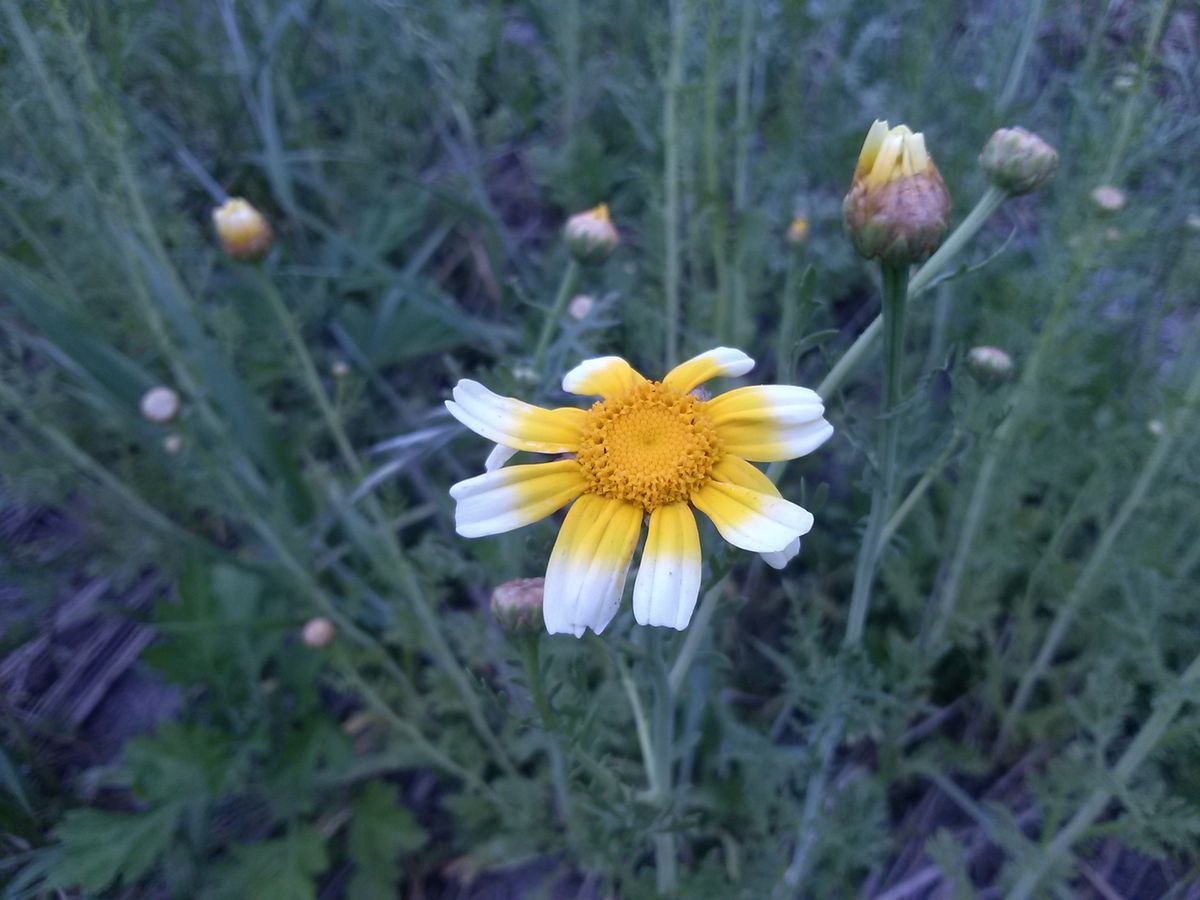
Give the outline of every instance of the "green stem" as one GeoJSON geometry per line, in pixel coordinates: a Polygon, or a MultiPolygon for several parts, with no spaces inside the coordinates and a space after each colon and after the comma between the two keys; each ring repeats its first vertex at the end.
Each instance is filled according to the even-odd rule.
{"type": "Polygon", "coordinates": [[[908,280],[908,267],[884,265],[882,269],[883,281],[883,316],[885,328],[883,393],[877,478],[872,493],[870,514],[856,569],[850,608],[844,640],[845,646],[851,647],[860,644],[869,607],[873,580],[884,545],[883,538],[892,502],[899,432],[896,410],[899,404],[908,280]]]}
{"type": "Polygon", "coordinates": [[[560,818],[568,832],[572,831],[569,798],[562,763],[562,755],[555,728],[555,716],[543,689],[539,653],[541,633],[521,636],[517,639],[521,645],[524,674],[536,709],[541,720],[546,742],[546,752],[549,760],[557,810],[560,818]]]}
{"type": "MultiPolygon", "coordinates": [[[[675,698],[669,687],[662,651],[662,629],[650,627],[648,636],[649,660],[653,671],[655,690],[654,718],[652,736],[659,787],[658,803],[662,806],[664,814],[669,814],[673,800],[672,761],[674,757],[674,730],[675,698]]],[[[655,835],[656,888],[660,896],[673,896],[677,889],[677,865],[674,834],[663,829],[655,835]]]]}
{"type": "Polygon", "coordinates": [[[718,99],[720,84],[720,62],[719,41],[722,25],[718,0],[709,0],[706,46],[706,63],[703,100],[703,154],[706,203],[710,218],[710,247],[716,279],[712,329],[718,343],[723,345],[732,342],[729,334],[730,312],[729,267],[725,210],[722,203],[719,165],[721,146],[718,124],[718,99]]]}
{"type": "MultiPolygon", "coordinates": [[[[969,214],[941,246],[912,277],[908,289],[909,300],[921,295],[949,265],[958,254],[1009,196],[1006,192],[991,185],[969,214]]],[[[817,388],[817,393],[826,398],[839,389],[853,370],[860,364],[884,329],[882,313],[866,328],[846,351],[817,388]]]]}
{"type": "Polygon", "coordinates": [[[784,288],[779,330],[776,349],[776,378],[780,384],[790,384],[793,377],[791,358],[796,339],[795,333],[797,313],[796,294],[796,264],[794,252],[789,252],[784,288]]]}
{"type": "Polygon", "coordinates": [[[887,522],[883,530],[882,545],[886,546],[896,531],[944,469],[949,460],[960,444],[961,434],[957,430],[939,456],[925,472],[887,522]]]}
{"type": "Polygon", "coordinates": [[[1004,87],[996,102],[996,112],[1001,115],[1007,112],[1015,97],[1031,50],[1037,33],[1037,27],[1041,19],[1044,0],[1034,0],[1028,4],[1020,37],[1004,87]]]}
{"type": "Polygon", "coordinates": [[[805,879],[811,859],[811,851],[816,839],[816,824],[823,800],[833,756],[841,737],[843,726],[843,719],[839,717],[830,722],[821,739],[819,750],[818,768],[810,777],[807,785],[796,846],[791,861],[783,877],[784,883],[791,888],[800,887],[805,879]]]}
{"type": "Polygon", "coordinates": [[[580,270],[579,263],[572,257],[565,269],[554,301],[543,322],[533,360],[533,367],[536,374],[541,377],[546,352],[551,344],[579,278],[580,270]]]}
{"type": "Polygon", "coordinates": [[[1005,900],[1024,900],[1035,895],[1043,878],[1083,835],[1109,804],[1116,790],[1124,787],[1135,772],[1155,749],[1182,706],[1188,694],[1187,688],[1200,679],[1200,656],[1197,656],[1180,677],[1177,689],[1167,692],[1160,696],[1158,705],[1115,765],[1108,778],[1103,779],[1103,786],[1094,789],[1062,830],[1056,835],[1032,864],[1026,866],[1017,882],[1005,900]]]}
{"type": "Polygon", "coordinates": [[[338,416],[325,391],[312,357],[291,313],[270,276],[262,267],[255,267],[255,274],[261,291],[292,350],[292,356],[297,364],[306,387],[315,402],[345,465],[355,479],[361,482],[364,476],[363,469],[338,416]]]}
{"type": "Polygon", "coordinates": [[[1081,606],[1097,579],[1110,561],[1114,546],[1124,528],[1145,499],[1153,482],[1169,459],[1178,435],[1184,430],[1189,415],[1200,402],[1200,365],[1196,370],[1174,424],[1156,443],[1133,486],[1094,547],[1083,570],[1060,607],[1031,667],[1026,670],[1003,720],[997,742],[996,755],[1002,755],[1010,740],[1018,718],[1024,710],[1033,690],[1044,675],[1081,606]]]}
{"type": "Polygon", "coordinates": [[[735,134],[733,215],[737,240],[732,276],[732,320],[729,324],[729,335],[737,346],[742,344],[748,325],[745,267],[745,242],[741,240],[750,191],[749,161],[752,136],[750,124],[751,72],[754,59],[752,43],[759,4],[745,1],[741,6],[738,46],[738,64],[735,89],[735,134]]]}
{"type": "Polygon", "coordinates": [[[706,591],[686,632],[684,642],[668,674],[668,686],[672,696],[677,696],[707,633],[710,622],[719,604],[728,573],[725,572],[715,576],[712,586],[706,591]]]}
{"type": "Polygon", "coordinates": [[[664,270],[665,368],[670,369],[677,363],[679,351],[679,285],[680,271],[679,222],[679,146],[678,97],[682,87],[683,67],[689,0],[670,0],[671,39],[670,54],[665,84],[663,121],[664,137],[664,270]]]}

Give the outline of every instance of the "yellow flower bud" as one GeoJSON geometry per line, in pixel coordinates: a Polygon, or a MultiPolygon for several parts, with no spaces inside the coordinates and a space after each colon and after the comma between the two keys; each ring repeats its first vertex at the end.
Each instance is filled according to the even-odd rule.
{"type": "Polygon", "coordinates": [[[891,129],[887,122],[877,120],[870,129],[862,147],[850,191],[843,201],[843,214],[850,237],[860,255],[890,265],[907,265],[920,262],[929,256],[941,242],[948,225],[950,201],[944,182],[925,146],[923,134],[913,132],[904,124],[891,129]]]}
{"type": "Polygon", "coordinates": [[[242,198],[231,198],[213,212],[213,219],[219,240],[227,255],[238,261],[256,261],[264,257],[271,248],[274,236],[270,225],[260,212],[242,198]]]}
{"type": "Polygon", "coordinates": [[[1038,188],[1052,177],[1057,167],[1058,156],[1055,150],[1037,135],[1019,127],[998,129],[991,137],[980,155],[980,163],[991,183],[1013,194],[1023,194],[1038,188]]]}
{"type": "Polygon", "coordinates": [[[321,617],[310,619],[305,625],[302,632],[302,639],[305,645],[313,649],[324,649],[332,643],[336,635],[336,628],[328,619],[321,617]]]}
{"type": "Polygon", "coordinates": [[[540,632],[543,626],[543,595],[545,579],[540,577],[509,581],[497,587],[491,597],[491,611],[501,629],[510,634],[532,634],[540,632]]]}
{"type": "Polygon", "coordinates": [[[565,238],[569,250],[576,260],[582,263],[599,263],[607,259],[620,243],[620,237],[610,218],[608,206],[602,203],[591,210],[574,215],[569,218],[565,227],[565,238]]]}
{"type": "Polygon", "coordinates": [[[158,386],[147,391],[143,396],[140,402],[140,409],[144,418],[151,422],[158,424],[164,424],[171,421],[178,413],[180,406],[180,397],[173,389],[163,386],[158,386]]]}
{"type": "Polygon", "coordinates": [[[808,217],[803,214],[797,214],[790,223],[786,233],[786,240],[789,246],[795,249],[803,247],[807,242],[810,232],[810,223],[808,217]]]}

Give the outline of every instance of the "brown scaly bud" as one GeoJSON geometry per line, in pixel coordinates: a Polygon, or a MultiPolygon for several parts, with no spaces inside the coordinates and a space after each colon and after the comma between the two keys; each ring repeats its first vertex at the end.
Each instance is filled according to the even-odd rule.
{"type": "Polygon", "coordinates": [[[524,635],[537,633],[543,629],[543,602],[544,578],[529,578],[510,581],[495,588],[491,598],[491,612],[502,630],[512,635],[524,635]]]}
{"type": "Polygon", "coordinates": [[[1042,186],[1053,176],[1058,164],[1058,156],[1055,150],[1037,135],[1019,127],[998,129],[987,142],[980,156],[980,163],[991,183],[1015,195],[1031,192],[1042,186]]]}
{"type": "Polygon", "coordinates": [[[586,264],[602,262],[608,258],[620,243],[620,235],[612,223],[607,204],[601,204],[593,209],[571,216],[566,223],[564,234],[569,251],[578,262],[586,264]]]}
{"type": "Polygon", "coordinates": [[[903,266],[922,262],[939,246],[948,227],[950,200],[943,180],[925,146],[923,134],[913,132],[905,125],[889,128],[887,121],[877,120],[868,132],[855,170],[851,188],[843,203],[844,220],[855,249],[865,258],[878,260],[885,265],[903,266]]]}
{"type": "Polygon", "coordinates": [[[213,219],[219,240],[226,254],[235,260],[251,262],[261,260],[270,250],[274,237],[272,229],[263,215],[243,198],[231,198],[213,212],[213,219]]]}

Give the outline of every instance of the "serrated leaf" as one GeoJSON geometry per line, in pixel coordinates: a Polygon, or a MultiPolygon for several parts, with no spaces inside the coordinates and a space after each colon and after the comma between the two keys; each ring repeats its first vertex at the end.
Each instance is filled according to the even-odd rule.
{"type": "Polygon", "coordinates": [[[363,900],[396,895],[396,884],[402,875],[398,857],[401,853],[416,851],[427,842],[428,836],[410,811],[396,802],[394,790],[386,784],[375,782],[366,785],[360,793],[349,830],[348,851],[356,869],[348,888],[349,900],[363,900]]]}
{"type": "Polygon", "coordinates": [[[102,892],[118,881],[131,883],[146,873],[170,844],[181,808],[180,804],[170,803],[143,813],[122,813],[85,809],[70,811],[53,833],[61,843],[61,854],[50,874],[47,887],[64,889],[77,886],[87,892],[102,892]]]}
{"type": "Polygon", "coordinates": [[[316,900],[316,879],[329,865],[323,838],[314,828],[297,828],[281,838],[234,847],[232,861],[214,869],[214,881],[202,895],[207,900],[316,900]]]}

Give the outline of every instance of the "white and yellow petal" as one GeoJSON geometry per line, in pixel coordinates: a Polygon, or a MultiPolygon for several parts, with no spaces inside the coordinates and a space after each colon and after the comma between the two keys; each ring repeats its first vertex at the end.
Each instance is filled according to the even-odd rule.
{"type": "Polygon", "coordinates": [[[723,538],[738,548],[759,553],[781,552],[786,550],[793,541],[810,530],[813,523],[813,517],[808,511],[775,494],[764,493],[729,482],[711,481],[692,494],[691,501],[694,506],[710,518],[723,538]]]}
{"type": "Polygon", "coordinates": [[[688,625],[696,604],[701,582],[701,546],[694,514],[686,502],[657,507],[651,514],[647,539],[633,589],[633,611],[637,624],[669,627],[682,631],[688,625]]]}
{"type": "Polygon", "coordinates": [[[820,397],[808,388],[783,385],[767,385],[739,388],[713,398],[705,404],[705,410],[727,453],[756,461],[774,461],[791,459],[812,452],[833,435],[833,427],[823,418],[824,406],[820,397]]]}
{"type": "Polygon", "coordinates": [[[643,518],[643,510],[638,505],[585,493],[569,510],[550,557],[544,585],[544,617],[548,633],[570,633],[580,638],[588,627],[599,635],[607,626],[619,608],[631,558],[637,543],[643,518]]]}
{"type": "Polygon", "coordinates": [[[747,373],[754,367],[754,360],[742,351],[734,348],[718,347],[696,356],[673,368],[662,381],[665,386],[683,393],[688,393],[701,384],[717,376],[736,377],[747,373]]]}
{"type": "MultiPolygon", "coordinates": [[[[743,459],[727,455],[715,465],[712,474],[714,479],[734,484],[760,493],[778,497],[782,496],[775,485],[765,473],[743,459]]],[[[760,554],[766,563],[773,568],[782,569],[799,553],[801,545],[799,536],[781,551],[765,552],[760,554]]]]}
{"type": "Polygon", "coordinates": [[[605,398],[623,395],[646,381],[630,364],[620,357],[608,356],[583,361],[564,376],[562,384],[563,390],[569,393],[585,396],[599,396],[605,398]]]}
{"type": "Polygon", "coordinates": [[[500,444],[496,444],[486,459],[484,466],[485,472],[492,472],[502,467],[518,452],[516,449],[500,444]]]}
{"type": "Polygon", "coordinates": [[[582,428],[586,420],[586,411],[572,408],[544,409],[518,400],[497,395],[478,382],[463,379],[453,388],[453,400],[446,402],[446,407],[456,419],[477,433],[495,442],[515,449],[546,453],[572,452],[577,449],[582,428]]]}
{"type": "Polygon", "coordinates": [[[451,487],[450,494],[456,501],[456,529],[461,536],[472,538],[503,533],[542,519],[571,502],[584,491],[586,483],[577,461],[569,459],[551,462],[502,468],[459,482],[451,487]]]}

